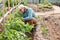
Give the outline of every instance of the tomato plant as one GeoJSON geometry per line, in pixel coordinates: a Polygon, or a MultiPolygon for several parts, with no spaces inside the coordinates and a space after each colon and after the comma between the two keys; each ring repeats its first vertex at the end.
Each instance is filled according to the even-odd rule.
{"type": "Polygon", "coordinates": [[[33,26],[28,24],[29,23],[25,24],[21,19],[21,15],[18,10],[19,9],[15,9],[13,13],[14,14],[9,14],[8,18],[5,23],[5,32],[3,29],[3,31],[0,35],[0,40],[30,40],[32,38],[28,38],[25,34],[25,32],[31,33],[30,30],[31,32],[32,28],[35,28],[33,26]]]}

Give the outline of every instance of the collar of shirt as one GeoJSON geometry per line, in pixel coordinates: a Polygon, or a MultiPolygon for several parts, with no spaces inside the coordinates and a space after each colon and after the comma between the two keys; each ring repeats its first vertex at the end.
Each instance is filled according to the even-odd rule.
{"type": "Polygon", "coordinates": [[[28,9],[27,8],[23,14],[27,12],[28,9]]]}

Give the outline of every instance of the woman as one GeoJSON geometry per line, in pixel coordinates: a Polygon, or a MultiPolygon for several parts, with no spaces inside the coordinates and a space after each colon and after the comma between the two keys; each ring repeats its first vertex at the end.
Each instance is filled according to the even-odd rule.
{"type": "Polygon", "coordinates": [[[21,4],[21,5],[18,6],[18,7],[20,11],[21,12],[22,12],[23,19],[25,23],[30,23],[28,24],[35,25],[37,22],[37,18],[34,11],[32,9],[25,6],[21,4]]]}

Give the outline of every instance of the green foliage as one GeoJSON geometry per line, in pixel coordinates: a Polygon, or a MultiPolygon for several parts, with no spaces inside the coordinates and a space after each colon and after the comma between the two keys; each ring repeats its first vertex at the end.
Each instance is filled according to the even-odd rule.
{"type": "Polygon", "coordinates": [[[15,16],[13,17],[17,17],[21,18],[22,16],[22,15],[18,8],[14,10],[14,14],[15,16]]]}
{"type": "MultiPolygon", "coordinates": [[[[10,7],[14,6],[13,5],[14,2],[14,5],[17,5],[17,0],[12,1],[14,0],[10,0],[10,7]]],[[[5,5],[6,6],[8,7],[8,0],[6,0],[5,5]]]]}
{"type": "MultiPolygon", "coordinates": [[[[12,0],[10,0],[10,6],[12,6],[13,5],[12,0]]],[[[5,5],[8,6],[8,0],[6,0],[5,5]]]]}
{"type": "Polygon", "coordinates": [[[2,11],[1,10],[3,9],[0,9],[0,18],[2,15],[2,11]]]}
{"type": "MultiPolygon", "coordinates": [[[[0,8],[0,18],[2,15],[2,8],[0,8]]],[[[6,11],[6,7],[4,10],[4,13],[6,13],[7,9],[6,11]]]]}
{"type": "Polygon", "coordinates": [[[20,4],[27,5],[27,2],[20,2],[22,3],[20,4]]]}
{"type": "Polygon", "coordinates": [[[39,9],[44,8],[52,8],[52,4],[50,3],[46,4],[38,4],[38,7],[39,9]]]}
{"type": "Polygon", "coordinates": [[[41,26],[40,30],[41,30],[43,35],[47,35],[48,31],[48,30],[45,23],[44,22],[44,18],[42,16],[38,16],[38,18],[41,18],[39,20],[41,24],[41,26]]]}
{"type": "Polygon", "coordinates": [[[48,0],[42,0],[42,3],[45,4],[49,3],[48,0]]]}
{"type": "Polygon", "coordinates": [[[52,8],[52,4],[47,1],[49,0],[42,0],[42,3],[37,5],[39,6],[38,7],[39,9],[44,8],[52,8]]]}
{"type": "Polygon", "coordinates": [[[46,27],[41,27],[41,30],[43,34],[47,34],[47,32],[48,32],[46,27]]]}
{"type": "Polygon", "coordinates": [[[14,14],[9,14],[8,19],[6,20],[6,22],[5,22],[5,28],[4,28],[4,31],[0,34],[0,40],[30,40],[30,38],[29,38],[25,35],[25,32],[32,33],[30,32],[32,30],[32,28],[34,28],[32,25],[29,25],[28,23],[26,24],[20,19],[21,16],[18,16],[17,14],[20,14],[18,13],[18,9],[14,10],[14,12],[13,12],[14,14]],[[16,15],[17,15],[17,16],[16,15]]]}
{"type": "Polygon", "coordinates": [[[11,29],[6,29],[6,32],[1,33],[0,36],[0,40],[29,40],[31,39],[27,37],[24,33],[11,29]]]}

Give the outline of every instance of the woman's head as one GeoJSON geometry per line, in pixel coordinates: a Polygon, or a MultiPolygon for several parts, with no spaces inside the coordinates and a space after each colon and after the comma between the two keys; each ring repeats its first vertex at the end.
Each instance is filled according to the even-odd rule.
{"type": "Polygon", "coordinates": [[[25,7],[25,6],[21,4],[21,5],[18,6],[20,12],[21,11],[23,13],[24,13],[26,8],[25,7]]]}

